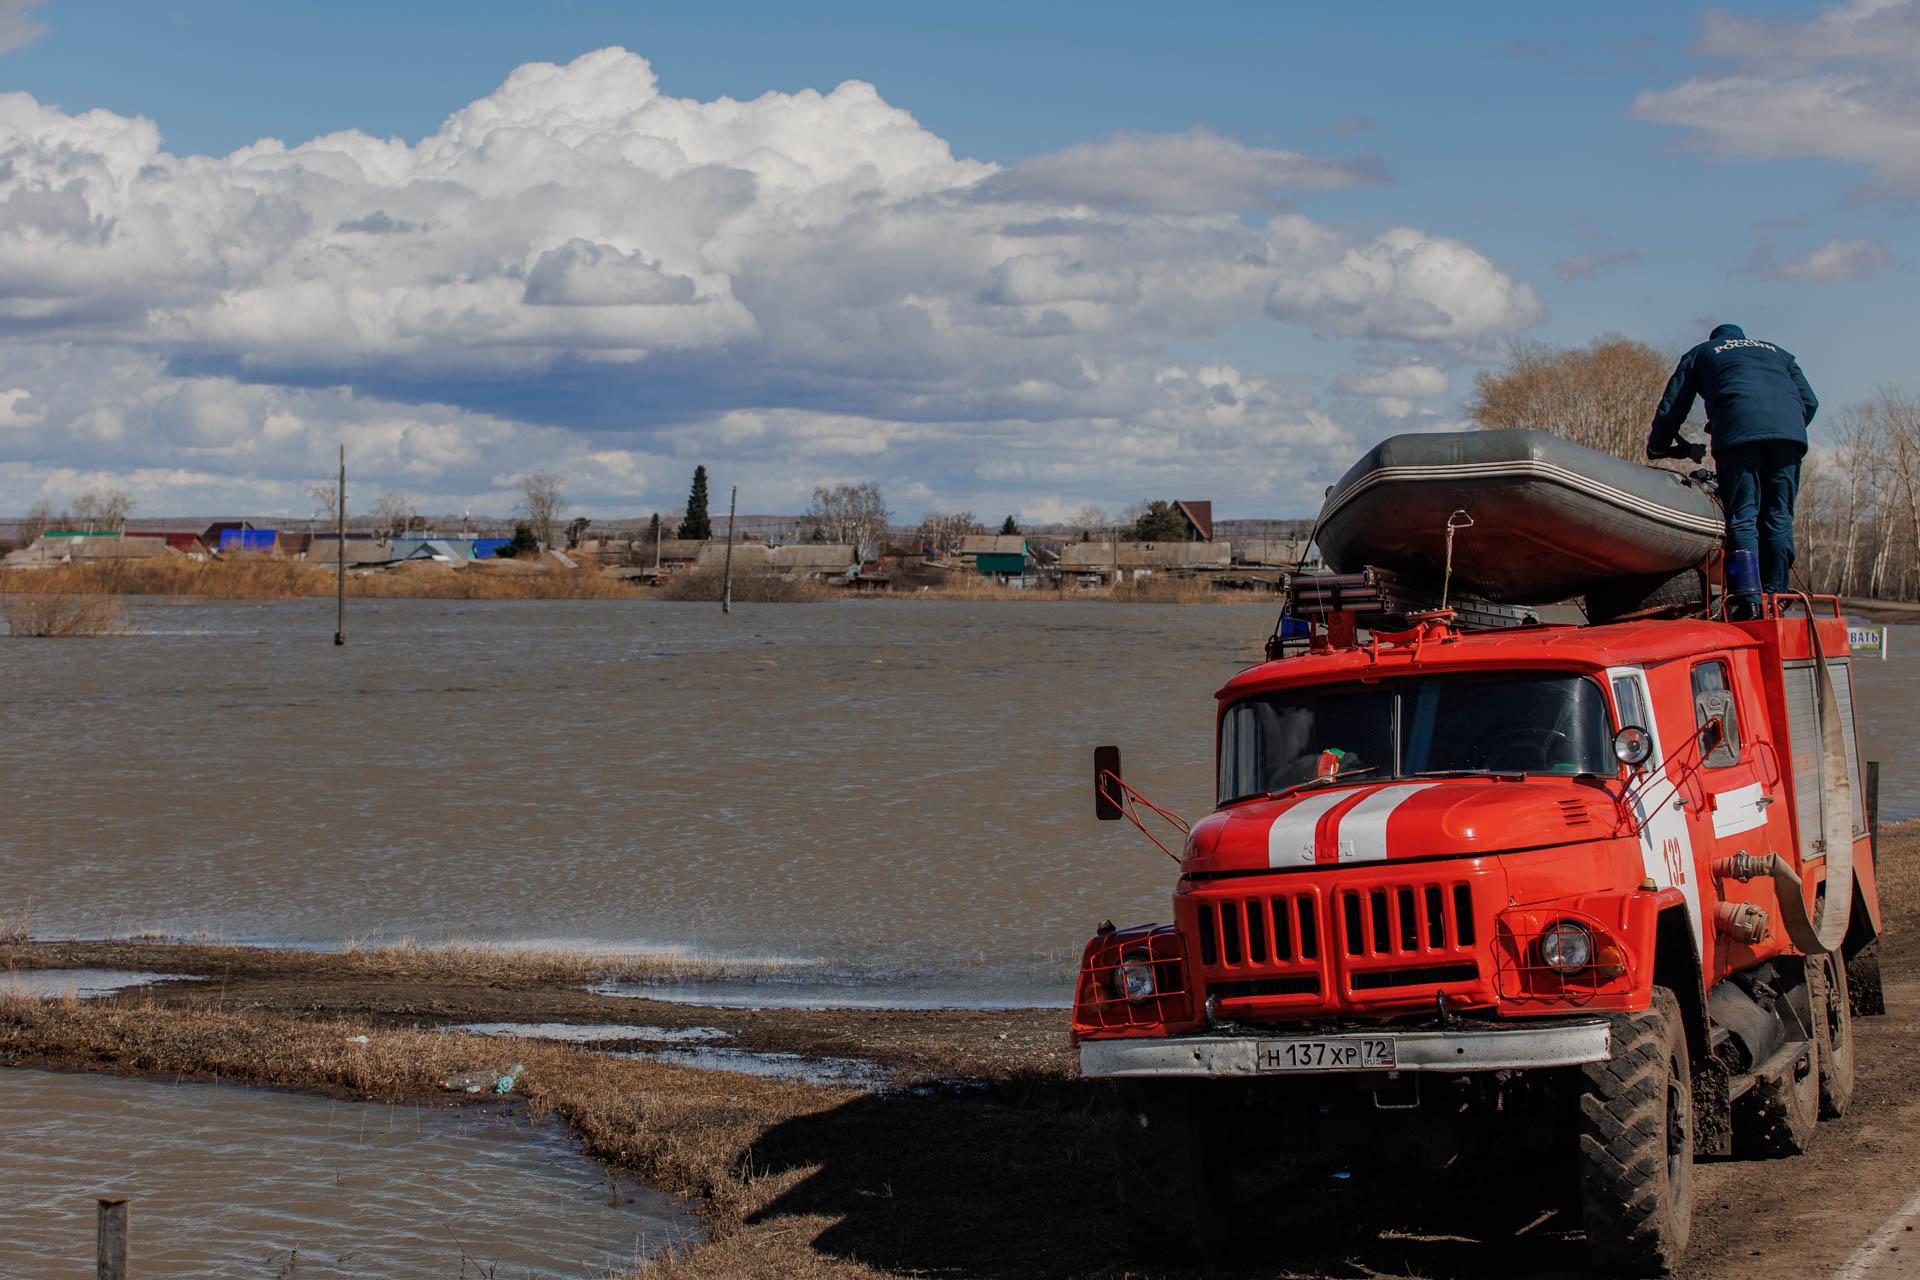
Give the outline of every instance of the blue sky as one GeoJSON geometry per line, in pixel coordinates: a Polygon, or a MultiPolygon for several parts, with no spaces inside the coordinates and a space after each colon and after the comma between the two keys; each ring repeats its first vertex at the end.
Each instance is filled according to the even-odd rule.
{"type": "Polygon", "coordinates": [[[0,314],[15,348],[0,366],[0,511],[111,482],[134,489],[144,509],[302,511],[305,483],[340,439],[371,483],[408,490],[428,509],[505,507],[519,471],[556,469],[590,515],[673,507],[696,460],[739,482],[750,508],[797,509],[814,483],[876,478],[903,514],[960,507],[1045,518],[1157,496],[1213,496],[1228,515],[1304,515],[1347,459],[1383,434],[1456,422],[1475,373],[1516,339],[1576,343],[1613,330],[1678,350],[1723,318],[1792,348],[1831,407],[1903,379],[1920,113],[1912,0],[1700,9],[1676,5],[791,5],[128,3],[0,0],[0,89],[24,95],[0,122],[0,314]],[[762,104],[737,120],[719,98],[762,104]],[[566,70],[508,79],[538,62],[566,70]]]}

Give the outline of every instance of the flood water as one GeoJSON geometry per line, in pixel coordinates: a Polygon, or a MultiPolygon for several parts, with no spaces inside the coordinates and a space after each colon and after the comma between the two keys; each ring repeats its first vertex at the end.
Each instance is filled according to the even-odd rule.
{"type": "MultiPolygon", "coordinates": [[[[332,646],[332,602],[136,605],[137,636],[100,641],[5,641],[0,698],[7,822],[0,824],[0,919],[30,903],[36,936],[148,931],[258,942],[334,943],[350,938],[582,941],[824,961],[831,975],[878,968],[899,985],[1015,1002],[1061,998],[1080,943],[1098,921],[1163,917],[1173,867],[1131,828],[1092,820],[1090,747],[1123,743],[1129,779],[1166,806],[1195,815],[1211,802],[1212,690],[1256,656],[1272,620],[1265,607],[879,601],[719,608],[658,602],[353,601],[346,648],[332,646]]],[[[1920,782],[1895,765],[1920,716],[1920,646],[1896,629],[1891,660],[1861,662],[1858,683],[1865,756],[1887,760],[1883,810],[1890,819],[1920,814],[1920,782]]]]}
{"type": "Polygon", "coordinates": [[[698,1228],[680,1202],[609,1175],[555,1129],[498,1107],[439,1110],[339,1102],[293,1093],[219,1085],[157,1082],[23,1070],[0,1070],[0,1114],[6,1117],[5,1195],[0,1195],[0,1275],[12,1280],[57,1280],[92,1273],[96,1195],[117,1195],[130,1200],[130,1270],[135,1276],[249,1277],[570,1277],[619,1274],[666,1243],[687,1240],[698,1228]]]}

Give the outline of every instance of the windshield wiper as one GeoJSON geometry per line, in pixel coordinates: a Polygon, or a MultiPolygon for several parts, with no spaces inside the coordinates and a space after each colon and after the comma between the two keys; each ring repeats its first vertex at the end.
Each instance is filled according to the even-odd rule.
{"type": "Polygon", "coordinates": [[[1526,775],[1525,771],[1506,769],[1501,770],[1483,769],[1448,769],[1417,772],[1407,776],[1429,778],[1453,778],[1486,777],[1508,780],[1523,779],[1526,775]]]}
{"type": "Polygon", "coordinates": [[[1348,779],[1375,772],[1378,766],[1364,766],[1331,775],[1317,776],[1265,794],[1262,798],[1268,800],[1278,799],[1299,791],[1337,784],[1348,779]]]}

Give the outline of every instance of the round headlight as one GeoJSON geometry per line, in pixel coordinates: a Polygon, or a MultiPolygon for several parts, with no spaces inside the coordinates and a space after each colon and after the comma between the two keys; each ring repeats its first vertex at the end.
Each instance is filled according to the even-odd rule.
{"type": "Polygon", "coordinates": [[[1153,962],[1144,954],[1136,952],[1124,956],[1114,975],[1115,994],[1121,998],[1132,1001],[1152,999],[1157,993],[1153,962]]]}
{"type": "Polygon", "coordinates": [[[1617,760],[1631,767],[1637,767],[1650,760],[1653,750],[1653,740],[1650,732],[1642,726],[1630,725],[1622,728],[1613,738],[1613,747],[1617,760]]]}
{"type": "Polygon", "coordinates": [[[1545,966],[1562,973],[1569,973],[1587,968],[1593,960],[1593,942],[1591,932],[1581,924],[1563,921],[1552,926],[1542,934],[1539,943],[1541,958],[1545,966]]]}

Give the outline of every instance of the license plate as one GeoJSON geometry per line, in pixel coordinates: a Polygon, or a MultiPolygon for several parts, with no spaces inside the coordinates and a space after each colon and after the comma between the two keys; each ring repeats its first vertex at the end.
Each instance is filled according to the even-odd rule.
{"type": "Polygon", "coordinates": [[[1360,1070],[1391,1069],[1397,1066],[1394,1041],[1388,1038],[1344,1038],[1339,1040],[1309,1039],[1260,1042],[1257,1046],[1257,1068],[1263,1072],[1360,1070]]]}

